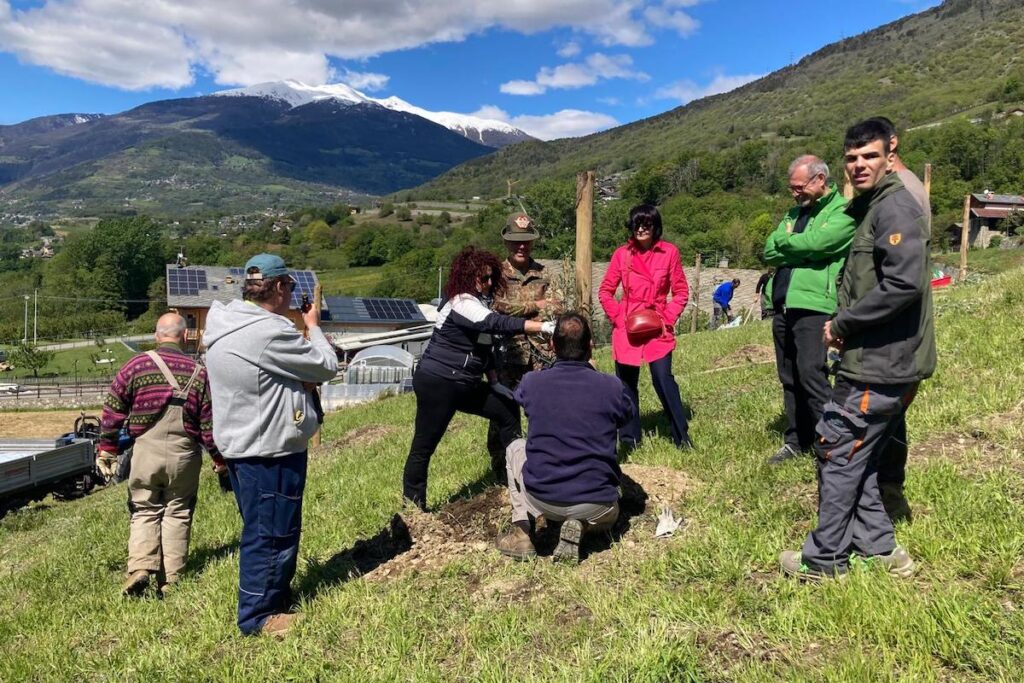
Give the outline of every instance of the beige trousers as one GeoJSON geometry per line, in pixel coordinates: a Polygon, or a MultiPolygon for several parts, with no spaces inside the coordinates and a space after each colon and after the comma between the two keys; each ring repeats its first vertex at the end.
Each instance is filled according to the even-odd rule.
{"type": "Polygon", "coordinates": [[[185,431],[183,424],[183,396],[189,390],[177,391],[156,423],[136,440],[133,449],[128,483],[131,517],[127,573],[143,570],[156,573],[163,571],[165,583],[172,583],[178,579],[187,559],[191,527],[197,496],[202,461],[200,447],[185,431]]]}

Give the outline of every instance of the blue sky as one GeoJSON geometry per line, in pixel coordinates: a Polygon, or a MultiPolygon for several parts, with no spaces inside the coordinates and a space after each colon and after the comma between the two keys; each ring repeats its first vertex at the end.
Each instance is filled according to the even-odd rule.
{"type": "Polygon", "coordinates": [[[938,0],[792,0],[785,2],[728,0],[427,0],[167,0],[161,3],[125,0],[0,0],[0,123],[8,124],[56,112],[115,113],[148,101],[204,94],[232,87],[288,78],[314,83],[343,81],[376,97],[395,95],[426,109],[474,113],[507,120],[542,138],[581,134],[654,115],[701,96],[728,89],[796,61],[820,47],[938,4],[938,0]]]}

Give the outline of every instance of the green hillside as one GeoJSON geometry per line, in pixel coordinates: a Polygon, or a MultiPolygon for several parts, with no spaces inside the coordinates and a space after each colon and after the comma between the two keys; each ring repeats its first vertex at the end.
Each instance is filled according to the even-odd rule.
{"type": "Polygon", "coordinates": [[[941,6],[828,46],[792,65],[732,92],[700,100],[657,116],[584,138],[518,144],[464,164],[419,188],[414,194],[425,197],[497,196],[504,194],[507,178],[517,179],[525,186],[536,180],[566,178],[586,168],[609,173],[704,152],[734,152],[746,146],[766,175],[779,174],[794,153],[813,150],[831,161],[838,159],[841,131],[858,119],[881,114],[889,116],[901,129],[949,119],[967,111],[970,117],[986,119],[1024,98],[1024,5],[1018,0],[947,0],[941,6]]]}
{"type": "MultiPolygon", "coordinates": [[[[328,415],[322,448],[312,454],[303,513],[303,539],[294,588],[305,622],[284,641],[239,636],[235,627],[239,521],[235,501],[221,494],[205,465],[189,563],[180,588],[163,600],[123,600],[118,593],[126,556],[128,525],[123,484],[65,504],[48,502],[9,514],[0,525],[0,681],[374,681],[418,680],[543,681],[1018,681],[1024,668],[1022,400],[1019,368],[1019,321],[1024,314],[1024,271],[1018,270],[936,295],[939,371],[923,388],[908,417],[912,445],[907,487],[915,518],[898,526],[897,537],[920,563],[913,580],[896,581],[874,567],[858,567],[845,581],[803,586],[778,574],[777,552],[798,546],[813,522],[816,501],[814,469],[810,459],[771,469],[763,461],[780,443],[781,395],[773,367],[744,362],[751,349],[772,344],[769,324],[683,336],[674,358],[681,391],[694,413],[691,433],[699,449],[682,453],[672,446],[646,372],[640,393],[644,427],[653,433],[628,463],[629,526],[608,550],[592,545],[579,567],[511,562],[492,549],[491,540],[508,519],[503,493],[489,486],[485,421],[461,414],[453,423],[432,463],[430,518],[401,509],[400,485],[415,409],[412,396],[378,401],[328,415]],[[655,540],[653,514],[662,502],[670,503],[685,523],[675,538],[655,540]],[[401,512],[420,541],[410,549],[392,530],[391,518],[401,512]]],[[[602,349],[598,364],[608,372],[612,359],[602,349]]]]}

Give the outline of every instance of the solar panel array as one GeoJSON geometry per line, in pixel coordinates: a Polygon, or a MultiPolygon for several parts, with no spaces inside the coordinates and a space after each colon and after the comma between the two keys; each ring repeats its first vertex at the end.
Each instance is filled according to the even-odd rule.
{"type": "Polygon", "coordinates": [[[167,276],[168,294],[175,296],[197,296],[201,290],[208,289],[207,273],[204,269],[190,268],[178,268],[176,269],[168,269],[167,276]]]}
{"type": "Polygon", "coordinates": [[[293,309],[301,307],[301,300],[304,293],[308,295],[312,302],[316,283],[315,277],[312,271],[292,271],[291,274],[297,283],[295,289],[292,293],[290,305],[293,309]]]}
{"type": "Polygon", "coordinates": [[[233,276],[242,276],[244,273],[244,268],[232,267],[229,270],[229,274],[233,276]]]}
{"type": "Polygon", "coordinates": [[[372,320],[418,320],[422,317],[418,308],[411,300],[406,300],[375,298],[362,298],[355,301],[355,308],[358,314],[364,314],[372,320]]]}

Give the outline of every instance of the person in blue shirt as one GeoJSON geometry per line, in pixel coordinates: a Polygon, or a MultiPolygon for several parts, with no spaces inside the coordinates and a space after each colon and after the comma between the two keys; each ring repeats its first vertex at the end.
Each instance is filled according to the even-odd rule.
{"type": "Polygon", "coordinates": [[[732,321],[731,310],[731,302],[735,288],[740,285],[740,280],[735,278],[730,281],[723,282],[714,290],[713,297],[713,313],[710,325],[710,329],[715,330],[720,324],[732,321]]]}
{"type": "Polygon", "coordinates": [[[558,316],[551,343],[556,359],[551,368],[525,374],[515,393],[516,401],[523,407],[528,419],[527,438],[514,440],[506,450],[506,464],[513,525],[512,530],[496,542],[500,553],[524,561],[537,555],[529,532],[529,518],[544,515],[548,522],[562,522],[559,543],[554,552],[553,560],[574,563],[579,562],[579,544],[584,533],[608,530],[619,517],[618,488],[621,475],[616,452],[617,430],[633,419],[636,409],[629,390],[620,378],[597,371],[590,365],[592,332],[586,318],[574,311],[558,316]]]}

